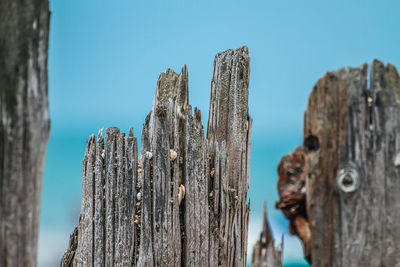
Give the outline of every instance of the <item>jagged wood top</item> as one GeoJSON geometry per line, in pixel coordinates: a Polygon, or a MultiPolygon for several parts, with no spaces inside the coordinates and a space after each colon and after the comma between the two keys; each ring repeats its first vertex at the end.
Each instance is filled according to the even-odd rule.
{"type": "Polygon", "coordinates": [[[268,221],[267,214],[266,205],[264,202],[263,215],[263,222],[262,231],[258,240],[253,248],[252,261],[251,267],[282,267],[282,253],[283,241],[279,247],[275,247],[274,243],[274,239],[268,221]]]}
{"type": "Polygon", "coordinates": [[[213,82],[221,84],[219,75],[226,77],[232,73],[231,83],[212,87],[211,102],[223,106],[230,106],[229,112],[217,109],[210,113],[221,113],[213,116],[229,119],[238,129],[226,129],[224,125],[216,123],[208,131],[209,136],[216,136],[215,131],[224,136],[218,139],[206,138],[200,112],[196,107],[193,112],[189,104],[187,67],[183,67],[180,75],[169,69],[158,77],[152,108],[143,125],[141,148],[137,155],[137,143],[132,130],[127,137],[116,128],[107,128],[104,142],[100,132],[96,143],[94,136],[89,138],[84,160],[82,209],[79,225],[71,237],[72,241],[62,260],[62,266],[89,266],[93,265],[136,266],[246,266],[247,231],[249,207],[246,201],[248,186],[251,121],[248,114],[248,72],[249,60],[247,47],[224,52],[217,55],[214,70],[218,70],[218,75],[214,73],[213,82]],[[229,59],[229,65],[218,61],[222,58],[229,59]],[[220,98],[224,95],[232,95],[232,98],[220,98]],[[229,155],[232,150],[237,155],[229,155]]]}

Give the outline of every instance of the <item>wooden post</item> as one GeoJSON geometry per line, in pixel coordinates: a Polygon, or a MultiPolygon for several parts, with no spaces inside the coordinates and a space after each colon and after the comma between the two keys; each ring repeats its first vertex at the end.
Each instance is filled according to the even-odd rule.
{"type": "Polygon", "coordinates": [[[264,204],[263,222],[263,226],[261,234],[259,239],[256,243],[253,249],[252,260],[251,267],[282,267],[282,251],[283,243],[281,243],[280,247],[275,247],[274,240],[268,221],[266,209],[266,205],[264,204]]]}
{"type": "Polygon", "coordinates": [[[143,123],[141,149],[138,157],[136,140],[131,129],[127,137],[116,128],[107,128],[104,140],[100,131],[96,141],[93,135],[88,140],[83,165],[83,190],[81,214],[78,226],[72,234],[69,247],[62,259],[61,266],[246,266],[247,231],[249,212],[249,205],[246,200],[249,183],[249,165],[251,126],[251,119],[248,114],[249,58],[247,46],[217,54],[215,60],[211,90],[210,111],[207,138],[202,127],[200,110],[190,108],[188,95],[188,77],[186,65],[179,75],[169,69],[158,77],[152,109],[143,123]]]}
{"type": "MultiPolygon", "coordinates": [[[[290,219],[295,231],[301,237],[313,266],[399,266],[400,250],[400,229],[398,225],[400,218],[400,95],[400,77],[394,66],[384,64],[376,60],[371,64],[371,72],[368,85],[367,64],[355,68],[344,68],[334,72],[329,72],[318,81],[310,96],[304,122],[304,143],[300,150],[304,151],[305,164],[298,173],[285,172],[282,177],[279,204],[284,203],[283,208],[290,207],[288,199],[292,200],[292,205],[302,205],[295,197],[300,191],[306,195],[302,209],[306,211],[303,217],[307,219],[301,223],[295,223],[300,213],[290,219]],[[307,228],[311,235],[302,237],[300,228],[307,228]]],[[[294,166],[296,162],[286,165],[282,160],[282,166],[294,166]]]]}
{"type": "Polygon", "coordinates": [[[45,154],[49,131],[47,64],[49,26],[49,5],[47,0],[27,1],[1,0],[0,5],[0,148],[0,266],[37,266],[37,248],[42,178],[45,154]]]}

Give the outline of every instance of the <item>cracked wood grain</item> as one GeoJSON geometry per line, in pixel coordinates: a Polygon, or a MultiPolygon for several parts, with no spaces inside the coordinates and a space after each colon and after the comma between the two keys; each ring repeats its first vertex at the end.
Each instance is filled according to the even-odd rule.
{"type": "Polygon", "coordinates": [[[250,59],[248,53],[248,48],[244,46],[234,50],[230,50],[217,54],[215,59],[211,89],[210,106],[207,137],[211,168],[216,169],[211,186],[211,192],[215,195],[210,216],[212,237],[210,241],[210,249],[219,252],[212,255],[210,261],[212,266],[222,265],[227,266],[244,266],[246,262],[248,221],[249,217],[249,205],[247,201],[247,193],[249,185],[250,152],[251,140],[251,129],[252,121],[248,113],[248,92],[250,69],[250,59]],[[218,156],[218,162],[213,161],[218,156]]]}
{"type": "Polygon", "coordinates": [[[183,66],[180,75],[169,69],[158,77],[152,108],[143,125],[141,148],[138,156],[136,139],[131,131],[127,137],[116,128],[107,128],[104,141],[100,131],[96,141],[93,135],[89,138],[83,164],[83,189],[81,217],[77,228],[71,236],[70,245],[61,262],[62,266],[246,266],[247,232],[249,205],[247,201],[251,127],[251,119],[248,114],[249,58],[247,46],[217,54],[215,59],[211,93],[209,127],[206,138],[202,123],[200,110],[189,105],[187,66],[183,66]],[[232,125],[227,128],[228,120],[232,125]]]}

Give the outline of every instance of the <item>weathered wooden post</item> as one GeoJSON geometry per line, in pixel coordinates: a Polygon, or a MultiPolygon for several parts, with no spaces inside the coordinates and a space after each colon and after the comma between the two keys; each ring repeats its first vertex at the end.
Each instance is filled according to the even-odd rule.
{"type": "Polygon", "coordinates": [[[0,266],[37,266],[37,248],[41,190],[44,161],[47,142],[49,134],[49,124],[47,74],[47,63],[49,24],[49,5],[47,0],[31,1],[25,1],[1,0],[0,5],[0,148],[0,266]]]}
{"type": "Polygon", "coordinates": [[[371,73],[368,80],[367,64],[354,68],[344,68],[334,72],[329,72],[318,81],[310,96],[304,122],[304,142],[302,147],[295,151],[295,155],[290,155],[282,160],[280,166],[284,170],[280,176],[280,200],[277,205],[282,208],[291,221],[293,231],[301,237],[307,254],[313,266],[399,266],[400,258],[400,230],[399,226],[400,216],[400,78],[394,66],[384,64],[375,60],[371,66],[371,73]],[[304,154],[304,166],[297,161],[300,152],[304,154]],[[301,192],[305,197],[305,202],[300,196],[301,192]]]}
{"type": "Polygon", "coordinates": [[[210,110],[207,138],[202,127],[200,110],[190,108],[188,96],[188,76],[185,65],[179,75],[169,69],[158,77],[152,109],[143,124],[141,148],[138,157],[136,140],[131,129],[127,137],[116,128],[107,128],[104,140],[100,131],[96,141],[94,136],[89,137],[83,164],[83,179],[82,206],[79,224],[71,235],[70,244],[62,259],[61,266],[245,266],[247,249],[247,230],[249,214],[249,205],[246,200],[249,183],[251,120],[248,113],[249,59],[247,46],[216,55],[211,89],[210,110]]]}
{"type": "Polygon", "coordinates": [[[279,247],[275,247],[274,240],[268,221],[266,209],[266,205],[264,204],[263,222],[263,226],[261,234],[259,239],[256,243],[254,247],[253,246],[252,260],[251,267],[278,267],[282,266],[282,252],[283,242],[279,247]]]}

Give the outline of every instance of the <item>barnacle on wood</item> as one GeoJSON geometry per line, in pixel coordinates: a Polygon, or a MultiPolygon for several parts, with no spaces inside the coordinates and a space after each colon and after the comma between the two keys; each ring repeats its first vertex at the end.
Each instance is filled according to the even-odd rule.
{"type": "Polygon", "coordinates": [[[145,156],[148,160],[152,159],[153,155],[152,152],[148,151],[146,151],[145,156]]]}
{"type": "Polygon", "coordinates": [[[179,205],[180,205],[185,195],[185,188],[183,184],[181,184],[178,189],[178,201],[179,205]]]}
{"type": "Polygon", "coordinates": [[[170,161],[174,161],[177,157],[177,152],[172,149],[170,149],[170,161]]]}
{"type": "Polygon", "coordinates": [[[296,148],[294,152],[287,155],[282,158],[278,166],[278,173],[279,177],[277,185],[279,195],[279,199],[276,205],[277,208],[282,210],[283,214],[290,220],[290,232],[299,236],[303,244],[306,258],[310,261],[311,257],[310,244],[310,228],[306,211],[305,169],[304,171],[307,154],[306,149],[302,146],[296,148]]]}
{"type": "Polygon", "coordinates": [[[139,215],[135,215],[135,219],[134,223],[138,226],[140,227],[141,225],[141,216],[139,215]]]}
{"type": "Polygon", "coordinates": [[[214,177],[215,173],[215,168],[212,168],[210,172],[210,177],[214,177]]]}

